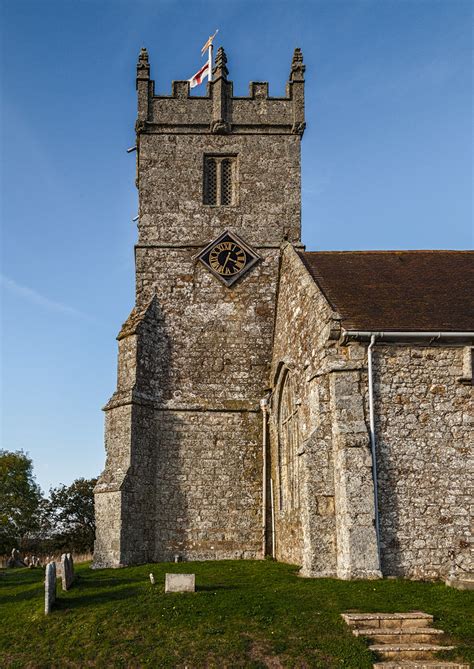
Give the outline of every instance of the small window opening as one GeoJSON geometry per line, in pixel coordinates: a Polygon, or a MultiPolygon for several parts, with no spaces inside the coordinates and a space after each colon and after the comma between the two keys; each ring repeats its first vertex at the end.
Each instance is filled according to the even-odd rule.
{"type": "Polygon", "coordinates": [[[235,189],[234,185],[235,181],[235,158],[231,157],[207,156],[204,161],[204,176],[203,199],[204,204],[209,205],[230,205],[234,204],[235,196],[235,189]]]}
{"type": "Polygon", "coordinates": [[[228,159],[224,159],[221,164],[221,205],[228,205],[232,204],[232,162],[228,159]]]}
{"type": "Polygon", "coordinates": [[[204,203],[211,205],[216,204],[217,194],[217,167],[216,160],[212,158],[205,158],[204,181],[204,203]]]}

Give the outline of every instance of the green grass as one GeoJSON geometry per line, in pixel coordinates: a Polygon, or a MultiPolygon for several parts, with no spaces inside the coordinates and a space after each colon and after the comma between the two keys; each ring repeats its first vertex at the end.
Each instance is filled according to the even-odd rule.
{"type": "Polygon", "coordinates": [[[445,657],[474,661],[473,633],[473,593],[452,590],[444,585],[397,580],[343,582],[331,579],[300,579],[294,566],[269,561],[224,561],[216,562],[147,565],[117,570],[91,570],[87,564],[77,565],[78,581],[68,593],[59,590],[56,608],[50,616],[44,616],[44,572],[40,570],[1,570],[0,575],[0,668],[127,667],[186,668],[211,667],[228,668],[297,667],[371,669],[373,660],[364,641],[353,636],[340,617],[341,612],[352,610],[385,612],[419,610],[435,614],[435,624],[449,634],[458,650],[445,657]],[[193,594],[164,594],[164,574],[168,572],[195,572],[197,592],[193,594]],[[152,571],[158,585],[151,586],[148,575],[152,571]]]}

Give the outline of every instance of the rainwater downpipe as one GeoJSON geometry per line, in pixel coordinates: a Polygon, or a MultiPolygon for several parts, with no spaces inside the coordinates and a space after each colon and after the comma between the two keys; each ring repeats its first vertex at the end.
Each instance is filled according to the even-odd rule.
{"type": "Polygon", "coordinates": [[[272,558],[275,559],[276,555],[275,531],[275,522],[274,499],[274,495],[273,480],[274,479],[270,478],[270,492],[271,514],[271,532],[272,554],[272,558]]]}
{"type": "Polygon", "coordinates": [[[262,460],[263,464],[262,469],[262,557],[265,558],[266,552],[266,531],[267,487],[267,410],[268,402],[266,398],[260,399],[260,405],[262,412],[262,460]]]}
{"type": "Polygon", "coordinates": [[[374,490],[374,502],[375,522],[377,549],[379,565],[379,570],[381,567],[380,542],[379,510],[378,503],[377,465],[376,452],[375,419],[374,402],[374,398],[373,357],[373,349],[376,339],[376,334],[371,334],[370,343],[368,347],[368,375],[369,397],[369,428],[372,457],[372,467],[374,490]]]}

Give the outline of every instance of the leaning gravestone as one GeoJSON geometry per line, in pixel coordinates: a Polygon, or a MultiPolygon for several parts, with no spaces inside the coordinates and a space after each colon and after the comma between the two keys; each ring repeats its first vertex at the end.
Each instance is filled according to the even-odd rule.
{"type": "Polygon", "coordinates": [[[46,565],[45,580],[45,614],[48,615],[51,611],[55,601],[56,597],[56,566],[54,562],[51,562],[46,565]]]}
{"type": "Polygon", "coordinates": [[[69,590],[73,583],[74,579],[74,568],[72,555],[69,553],[61,555],[61,566],[62,588],[64,590],[69,590]]]}
{"type": "Polygon", "coordinates": [[[176,574],[166,573],[165,578],[165,593],[172,592],[195,592],[195,574],[176,574]]]}

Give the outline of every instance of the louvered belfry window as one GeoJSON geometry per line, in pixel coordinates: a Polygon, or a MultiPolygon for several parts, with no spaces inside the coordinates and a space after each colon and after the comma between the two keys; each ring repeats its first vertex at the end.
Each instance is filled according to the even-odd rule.
{"type": "Polygon", "coordinates": [[[215,205],[217,201],[217,163],[215,158],[206,157],[204,165],[204,204],[215,205]]]}
{"type": "Polygon", "coordinates": [[[221,161],[221,184],[220,203],[223,205],[228,205],[232,204],[232,163],[230,159],[227,158],[221,161]]]}
{"type": "Polygon", "coordinates": [[[233,205],[235,198],[235,157],[223,156],[205,156],[204,165],[203,202],[207,205],[233,205]]]}

